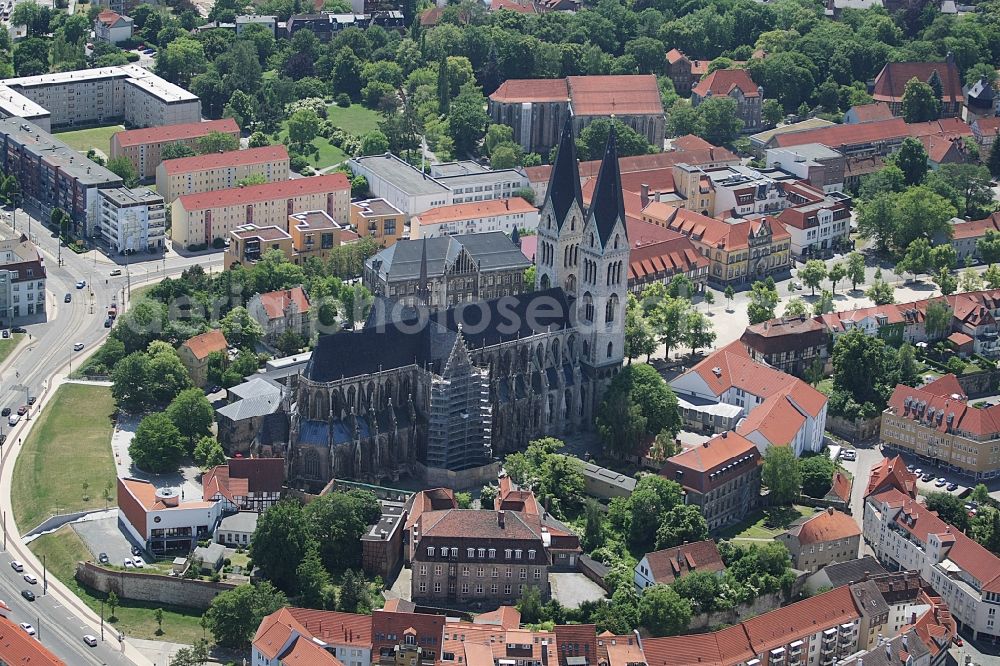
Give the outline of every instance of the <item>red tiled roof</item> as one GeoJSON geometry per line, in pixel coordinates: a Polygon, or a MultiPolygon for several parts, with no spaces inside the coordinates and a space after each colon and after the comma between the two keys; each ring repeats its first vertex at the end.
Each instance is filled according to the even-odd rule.
{"type": "Polygon", "coordinates": [[[935,164],[941,164],[946,161],[961,161],[963,157],[962,146],[960,137],[930,135],[918,137],[927,152],[928,160],[935,164]]]}
{"type": "Polygon", "coordinates": [[[489,96],[492,101],[503,103],[540,102],[566,102],[569,98],[569,89],[566,79],[508,79],[489,96]]]}
{"type": "Polygon", "coordinates": [[[629,239],[634,245],[629,258],[628,280],[641,280],[658,276],[669,276],[680,273],[685,273],[708,267],[710,261],[699,252],[688,238],[678,233],[666,231],[673,236],[657,242],[641,244],[635,247],[636,243],[629,228],[629,239]]]}
{"type": "Polygon", "coordinates": [[[199,360],[204,360],[210,354],[217,351],[224,351],[228,348],[228,344],[221,330],[214,329],[205,333],[192,337],[181,345],[188,348],[195,357],[199,360]]]}
{"type": "Polygon", "coordinates": [[[937,71],[942,85],[942,101],[946,103],[961,103],[964,99],[960,74],[955,62],[888,62],[875,79],[872,95],[876,102],[901,102],[907,82],[914,78],[922,82],[928,82],[934,71],[937,71]]]}
{"type": "Polygon", "coordinates": [[[757,433],[761,436],[772,446],[788,446],[792,444],[806,422],[806,418],[800,409],[794,404],[790,395],[786,394],[782,394],[769,397],[751,411],[738,425],[736,431],[747,438],[753,433],[757,433]]]}
{"type": "Polygon", "coordinates": [[[564,658],[572,656],[583,656],[588,658],[588,663],[595,663],[598,654],[597,643],[596,626],[592,624],[580,624],[576,625],[557,625],[552,629],[555,635],[558,652],[561,658],[560,663],[565,663],[564,658]]]}
{"type": "Polygon", "coordinates": [[[914,388],[899,384],[895,389],[889,401],[888,408],[898,417],[917,421],[924,427],[933,429],[943,433],[952,430],[959,430],[980,437],[994,437],[1000,434],[1000,404],[978,409],[968,406],[963,397],[939,396],[922,389],[914,388]],[[934,419],[929,418],[933,412],[934,419]]]}
{"type": "Polygon", "coordinates": [[[502,512],[465,509],[449,509],[444,511],[425,512],[421,518],[421,540],[434,537],[451,538],[463,537],[468,538],[507,540],[541,540],[540,532],[535,525],[529,526],[529,515],[516,511],[508,511],[502,512]],[[500,527],[498,514],[504,513],[504,526],[500,527]]]}
{"type": "Polygon", "coordinates": [[[781,317],[747,327],[740,339],[745,346],[761,354],[770,354],[802,350],[827,344],[828,336],[826,328],[817,318],[802,317],[781,317]]]}
{"type": "Polygon", "coordinates": [[[963,221],[952,224],[953,235],[952,239],[969,239],[982,237],[989,231],[1000,232],[1000,213],[993,213],[988,217],[983,219],[970,221],[963,221]]]}
{"type": "Polygon", "coordinates": [[[684,151],[705,150],[715,148],[712,144],[696,135],[688,134],[673,139],[671,144],[674,150],[684,151]]]}
{"type": "Polygon", "coordinates": [[[879,464],[871,470],[867,487],[864,496],[866,497],[875,493],[881,493],[891,488],[899,491],[911,497],[916,497],[916,476],[908,470],[902,457],[898,455],[892,459],[883,458],[879,464]]]}
{"type": "Polygon", "coordinates": [[[233,118],[224,118],[219,120],[178,124],[130,130],[125,130],[118,132],[114,135],[121,147],[143,144],[171,142],[202,137],[212,132],[222,132],[239,136],[239,127],[233,118]]]}
{"type": "Polygon", "coordinates": [[[686,450],[666,460],[660,474],[669,479],[676,481],[685,488],[703,494],[708,492],[714,488],[748,472],[761,462],[759,451],[754,443],[734,432],[725,432],[700,445],[686,450]],[[729,471],[722,471],[728,467],[729,471]]]}
{"type": "MultiPolygon", "coordinates": [[[[619,168],[624,179],[627,174],[638,171],[646,171],[671,168],[677,163],[687,163],[695,166],[719,163],[739,163],[739,158],[726,148],[712,147],[711,149],[693,150],[677,150],[619,158],[619,168]]],[[[529,183],[547,183],[551,173],[551,165],[524,168],[529,183]]],[[[582,179],[598,176],[601,160],[579,162],[579,172],[582,179]]]]}
{"type": "Polygon", "coordinates": [[[506,629],[517,629],[520,625],[521,614],[515,606],[503,605],[494,610],[486,612],[476,616],[473,623],[480,624],[485,624],[498,625],[506,629]]]}
{"type": "Polygon", "coordinates": [[[528,14],[532,14],[536,13],[535,9],[533,4],[522,4],[514,0],[491,0],[489,9],[492,11],[497,11],[504,9],[520,13],[528,14]]]}
{"type": "Polygon", "coordinates": [[[464,203],[435,207],[418,214],[420,225],[436,224],[454,221],[471,220],[512,214],[537,212],[537,208],[521,197],[513,197],[508,199],[496,199],[485,201],[464,203]]]}
{"type": "Polygon", "coordinates": [[[613,76],[571,76],[566,79],[572,101],[573,112],[575,116],[635,115],[662,115],[664,111],[655,75],[615,75],[613,76]]]}
{"type": "Polygon", "coordinates": [[[845,502],[849,502],[853,483],[852,479],[842,472],[837,469],[832,478],[832,485],[828,495],[833,495],[845,502]]]}
{"type": "Polygon", "coordinates": [[[350,185],[345,174],[339,173],[327,174],[250,186],[233,188],[201,193],[183,195],[177,199],[185,211],[209,209],[280,199],[287,199],[302,196],[339,191],[350,191],[350,185]]]}
{"type": "Polygon", "coordinates": [[[745,97],[755,97],[759,96],[758,86],[752,79],[747,71],[743,69],[722,69],[713,72],[701,80],[692,88],[692,92],[703,98],[708,97],[710,93],[714,96],[727,96],[735,89],[739,89],[745,97]]]}
{"type": "Polygon", "coordinates": [[[818,143],[834,149],[858,144],[898,140],[911,135],[908,127],[901,117],[893,119],[854,124],[843,124],[779,134],[773,137],[774,144],[781,147],[796,146],[811,143],[818,143]]]}
{"type": "Polygon", "coordinates": [[[960,136],[972,136],[972,132],[971,127],[960,118],[953,117],[923,122],[911,123],[906,125],[909,134],[914,137],[918,138],[928,136],[957,137],[960,136]]]}
{"type": "Polygon", "coordinates": [[[426,27],[431,27],[437,25],[440,21],[444,11],[445,7],[432,6],[420,15],[420,25],[426,27]]]}
{"type": "Polygon", "coordinates": [[[290,607],[285,609],[307,632],[309,636],[321,639],[325,642],[333,644],[370,648],[372,644],[372,616],[357,614],[290,607]]]}
{"type": "Polygon", "coordinates": [[[948,397],[954,395],[961,397],[964,396],[964,390],[958,380],[957,376],[952,373],[948,373],[921,387],[923,390],[938,396],[948,397]]]}
{"type": "Polygon", "coordinates": [[[411,496],[405,507],[408,515],[406,529],[410,529],[425,512],[445,510],[458,507],[454,495],[454,491],[448,488],[436,488],[420,491],[411,496]]]}
{"type": "Polygon", "coordinates": [[[972,124],[984,135],[995,134],[1000,133],[1000,117],[993,116],[995,117],[985,117],[976,119],[972,124]]]}
{"type": "Polygon", "coordinates": [[[97,15],[97,21],[110,27],[112,27],[123,17],[119,14],[109,9],[105,9],[97,15]]]}
{"type": "Polygon", "coordinates": [[[861,536],[861,531],[854,519],[831,507],[817,513],[813,516],[799,524],[792,527],[787,532],[798,539],[799,543],[803,545],[822,543],[861,536]]]}
{"type": "Polygon", "coordinates": [[[273,493],[280,492],[284,481],[284,458],[233,458],[226,464],[217,466],[206,472],[203,478],[203,498],[207,501],[213,498],[218,492],[233,503],[236,497],[247,497],[248,493],[273,493]]]}
{"type": "Polygon", "coordinates": [[[29,635],[19,626],[4,616],[0,616],[0,660],[11,666],[66,666],[64,662],[51,653],[39,640],[29,635]]]}
{"type": "Polygon", "coordinates": [[[649,553],[644,556],[649,565],[653,582],[660,584],[671,584],[676,580],[693,571],[714,573],[725,570],[725,565],[718,550],[715,541],[709,539],[649,553]]]}
{"type": "Polygon", "coordinates": [[[773,217],[767,216],[755,219],[742,219],[731,223],[706,216],[691,210],[670,205],[664,202],[655,201],[648,204],[641,212],[644,217],[710,247],[731,251],[748,248],[750,238],[769,231],[774,241],[790,238],[790,234],[781,222],[773,217]]]}
{"type": "Polygon", "coordinates": [[[969,345],[973,344],[973,338],[967,334],[960,331],[957,331],[950,334],[946,339],[960,348],[969,345]]]}
{"type": "Polygon", "coordinates": [[[289,289],[259,294],[262,306],[269,320],[281,319],[285,317],[286,309],[295,304],[298,313],[303,314],[307,313],[310,308],[309,300],[301,286],[297,286],[289,289]]]}
{"type": "Polygon", "coordinates": [[[277,145],[201,155],[167,160],[162,163],[167,174],[171,175],[230,167],[236,167],[290,159],[285,145],[277,145]]]}
{"type": "Polygon", "coordinates": [[[854,106],[850,109],[854,114],[858,123],[861,123],[892,119],[893,115],[889,106],[884,102],[876,102],[874,103],[854,106]]]}
{"type": "Polygon", "coordinates": [[[674,64],[686,58],[685,54],[676,48],[672,48],[671,50],[666,53],[666,59],[669,64],[674,64]]]}

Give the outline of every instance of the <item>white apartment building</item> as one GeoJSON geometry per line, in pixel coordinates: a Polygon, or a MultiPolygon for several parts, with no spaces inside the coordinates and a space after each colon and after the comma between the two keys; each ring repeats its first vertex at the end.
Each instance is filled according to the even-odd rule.
{"type": "Polygon", "coordinates": [[[46,271],[43,258],[35,245],[22,236],[21,238],[0,241],[0,325],[9,325],[20,318],[45,312],[46,278],[46,271]]]}
{"type": "Polygon", "coordinates": [[[100,235],[113,252],[159,251],[165,245],[166,207],[163,197],[147,188],[114,188],[99,190],[101,202],[100,227],[100,235]]]}
{"type": "Polygon", "coordinates": [[[538,227],[539,213],[538,209],[521,197],[515,197],[471,203],[456,204],[434,208],[411,218],[411,239],[430,238],[451,235],[459,235],[500,231],[510,235],[515,229],[534,231],[538,227]]]}
{"type": "Polygon", "coordinates": [[[200,121],[201,115],[200,100],[196,95],[159,77],[137,65],[130,65],[82,70],[7,79],[0,82],[0,113],[4,117],[21,117],[31,121],[46,131],[60,127],[87,124],[103,124],[117,119],[136,127],[159,126],[200,121]]]}
{"type": "Polygon", "coordinates": [[[878,559],[890,570],[917,570],[924,581],[932,587],[947,604],[959,625],[971,630],[975,639],[995,639],[1000,633],[1000,558],[943,520],[925,506],[896,489],[868,496],[865,501],[863,529],[864,538],[874,551],[878,559]]]}

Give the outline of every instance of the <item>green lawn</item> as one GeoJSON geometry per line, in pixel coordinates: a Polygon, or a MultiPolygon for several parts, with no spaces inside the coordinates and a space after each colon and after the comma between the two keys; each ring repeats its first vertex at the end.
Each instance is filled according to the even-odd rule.
{"type": "MultiPolygon", "coordinates": [[[[40,420],[34,427],[17,459],[12,482],[12,501],[14,518],[21,533],[29,530],[51,515],[83,510],[104,508],[103,490],[106,484],[115,480],[116,476],[110,442],[113,426],[111,416],[114,411],[114,404],[109,387],[68,384],[60,387],[50,404],[36,417],[40,420]],[[84,499],[83,482],[88,483],[89,500],[84,499]]],[[[113,485],[111,505],[115,505],[113,485]]]]}
{"type": "MultiPolygon", "coordinates": [[[[199,612],[181,608],[163,607],[163,635],[157,635],[157,625],[154,615],[157,605],[122,599],[115,611],[116,620],[111,625],[131,637],[191,644],[196,640],[203,637],[199,612]]],[[[101,611],[101,600],[107,598],[104,594],[81,585],[75,578],[76,562],[83,560],[89,560],[93,557],[83,542],[70,526],[64,526],[55,532],[35,539],[29,546],[34,554],[40,558],[45,554],[48,571],[55,576],[97,613],[101,611]]],[[[110,609],[105,605],[105,618],[110,617],[110,609]]]]}
{"type": "Polygon", "coordinates": [[[352,134],[360,136],[377,128],[378,123],[381,118],[378,112],[366,108],[359,104],[352,104],[349,108],[344,108],[334,105],[327,106],[327,118],[336,126],[352,134]]]}
{"type": "Polygon", "coordinates": [[[769,507],[754,512],[744,521],[721,531],[717,535],[717,539],[732,539],[771,540],[784,531],[796,520],[804,516],[812,515],[815,510],[811,507],[794,505],[790,507],[769,507]]]}
{"type": "Polygon", "coordinates": [[[12,353],[24,336],[22,333],[17,333],[6,339],[0,338],[0,364],[12,353]]]}
{"type": "Polygon", "coordinates": [[[110,156],[110,141],[113,134],[124,129],[123,125],[109,125],[80,130],[74,130],[57,133],[56,137],[76,150],[85,154],[90,148],[94,148],[106,156],[110,156]]]}

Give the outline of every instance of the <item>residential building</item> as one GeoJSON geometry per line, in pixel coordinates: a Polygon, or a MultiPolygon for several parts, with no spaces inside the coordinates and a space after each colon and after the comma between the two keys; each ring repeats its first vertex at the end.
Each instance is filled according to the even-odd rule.
{"type": "Polygon", "coordinates": [[[324,210],[309,210],[288,215],[288,230],[291,236],[294,253],[292,260],[297,265],[312,256],[325,261],[330,257],[336,248],[343,244],[358,240],[358,234],[347,225],[337,221],[324,210]]]}
{"type": "Polygon", "coordinates": [[[100,12],[94,22],[94,39],[117,45],[132,38],[134,23],[130,17],[121,15],[114,11],[107,9],[100,12]]]}
{"type": "Polygon", "coordinates": [[[264,226],[287,227],[289,214],[322,209],[334,219],[348,220],[348,207],[350,195],[350,184],[342,172],[283,181],[180,196],[173,203],[171,209],[171,238],[182,246],[210,245],[217,239],[227,239],[231,230],[248,223],[264,226]]]}
{"type": "Polygon", "coordinates": [[[45,316],[46,270],[43,256],[34,244],[23,235],[18,238],[0,240],[0,324],[7,325],[15,324],[24,318],[37,315],[45,316]]]}
{"type": "Polygon", "coordinates": [[[263,178],[266,183],[289,180],[289,156],[284,144],[270,146],[166,160],[156,166],[156,188],[169,205],[180,195],[208,192],[241,186],[241,181],[250,178],[263,178]]]}
{"type": "Polygon", "coordinates": [[[740,341],[735,341],[708,356],[690,370],[671,381],[670,385],[677,395],[684,419],[712,423],[714,418],[714,407],[721,403],[739,408],[743,417],[736,431],[757,445],[762,455],[769,446],[790,446],[797,457],[808,451],[817,453],[822,449],[827,410],[827,398],[813,387],[799,379],[753,360],[740,341]]]}
{"type": "Polygon", "coordinates": [[[609,500],[614,497],[629,497],[635,489],[637,481],[634,477],[599,466],[591,462],[584,462],[582,473],[584,477],[584,493],[590,496],[609,500]]]}
{"type": "Polygon", "coordinates": [[[189,147],[197,152],[197,141],[214,132],[221,132],[239,140],[240,128],[232,118],[227,118],[202,122],[196,118],[191,121],[167,126],[155,126],[138,129],[124,130],[112,135],[110,147],[110,158],[116,158],[122,156],[127,157],[136,169],[139,178],[144,180],[155,178],[157,168],[163,161],[161,157],[163,148],[169,145],[178,144],[189,147]]]}
{"type": "Polygon", "coordinates": [[[215,501],[182,501],[177,490],[168,488],[157,488],[147,481],[126,477],[117,479],[117,501],[119,508],[119,524],[126,532],[143,550],[158,555],[173,551],[188,552],[196,547],[199,540],[210,538],[221,515],[222,503],[215,501]]]}
{"type": "Polygon", "coordinates": [[[666,53],[667,69],[666,73],[673,83],[675,92],[682,96],[688,96],[693,86],[701,80],[708,72],[709,60],[690,59],[685,53],[675,48],[666,53]]]}
{"type": "Polygon", "coordinates": [[[374,295],[384,297],[403,306],[412,307],[423,304],[432,308],[447,307],[467,302],[519,294],[531,287],[523,282],[524,272],[531,264],[503,232],[495,231],[487,233],[425,238],[418,240],[401,240],[365,261],[363,283],[374,295]]]}
{"type": "Polygon", "coordinates": [[[631,293],[639,294],[649,285],[657,283],[668,284],[676,275],[682,275],[688,278],[694,286],[694,293],[689,296],[694,297],[703,292],[709,277],[710,261],[686,235],[645,222],[633,222],[628,223],[629,238],[632,245],[628,276],[628,288],[631,293]],[[657,230],[649,234],[635,233],[637,227],[645,232],[647,228],[657,230]],[[645,241],[643,236],[653,235],[657,240],[645,241]]]}
{"type": "Polygon", "coordinates": [[[712,72],[696,83],[691,89],[691,105],[697,107],[709,97],[728,97],[736,101],[736,115],[743,123],[742,132],[753,133],[762,128],[761,112],[764,95],[763,87],[756,84],[745,69],[720,69],[712,72]]]}
{"type": "Polygon", "coordinates": [[[101,209],[99,229],[101,238],[111,251],[120,253],[140,251],[149,252],[163,251],[165,244],[166,210],[163,197],[147,188],[138,188],[132,189],[121,187],[99,189],[101,209]]]}
{"type": "Polygon", "coordinates": [[[280,666],[284,664],[308,664],[312,666],[370,666],[372,662],[373,626],[371,616],[292,607],[285,607],[265,617],[257,629],[252,641],[252,666],[280,666]]]}
{"type": "Polygon", "coordinates": [[[538,223],[538,209],[521,197],[513,197],[508,199],[497,199],[476,203],[456,204],[434,208],[412,217],[410,238],[414,239],[501,231],[509,236],[516,230],[536,231],[538,223]]]}
{"type": "Polygon", "coordinates": [[[216,526],[213,537],[216,543],[231,548],[241,548],[246,549],[249,545],[256,529],[259,516],[257,512],[243,511],[224,516],[216,526]]]}
{"type": "Polygon", "coordinates": [[[359,236],[372,237],[381,247],[388,247],[404,236],[405,232],[404,221],[406,217],[403,212],[380,197],[350,203],[350,222],[359,236]]]}
{"type": "Polygon", "coordinates": [[[251,14],[249,15],[238,15],[235,19],[235,28],[237,36],[241,35],[248,25],[261,25],[268,29],[271,33],[277,37],[278,17],[273,15],[259,15],[251,14]]]}
{"type": "Polygon", "coordinates": [[[362,557],[362,569],[370,576],[381,576],[383,580],[394,580],[403,564],[404,554],[404,539],[406,532],[405,525],[408,517],[402,502],[380,499],[381,513],[378,519],[361,535],[362,557]]]}
{"type": "Polygon", "coordinates": [[[668,458],[660,472],[661,475],[680,484],[686,493],[685,503],[698,507],[711,530],[719,529],[741,519],[756,507],[760,493],[761,467],[762,461],[760,452],[755,444],[736,432],[726,431],[700,445],[689,448],[674,456],[668,458]]]}
{"type": "Polygon", "coordinates": [[[789,550],[793,567],[799,570],[813,572],[829,564],[857,559],[859,553],[861,537],[861,530],[853,518],[844,513],[829,507],[805,519],[777,536],[776,541],[784,544],[789,550]]]}
{"type": "Polygon", "coordinates": [[[864,495],[866,497],[873,494],[878,494],[893,488],[912,498],[916,498],[917,492],[917,476],[906,467],[905,459],[898,455],[892,458],[882,458],[881,462],[870,471],[869,480],[864,495]]]}
{"type": "Polygon", "coordinates": [[[751,358],[755,361],[769,365],[783,372],[801,378],[815,366],[825,368],[829,354],[830,338],[828,331],[821,322],[804,316],[798,317],[783,317],[748,326],[739,340],[746,348],[751,358]]]}
{"type": "Polygon", "coordinates": [[[372,664],[379,666],[434,666],[438,659],[443,657],[445,616],[424,614],[413,612],[414,604],[402,601],[390,600],[382,610],[377,610],[372,613],[372,633],[373,637],[372,664]]]}
{"type": "Polygon", "coordinates": [[[715,542],[709,539],[648,553],[643,556],[634,568],[634,581],[637,589],[640,593],[647,587],[658,584],[670,585],[685,575],[695,572],[721,573],[726,569],[715,542]]]}
{"type": "Polygon", "coordinates": [[[216,352],[226,354],[228,350],[228,344],[222,332],[216,328],[205,333],[193,337],[181,344],[177,349],[178,355],[189,374],[194,385],[203,388],[207,383],[209,357],[216,352]]]}
{"type": "Polygon", "coordinates": [[[528,187],[528,180],[521,169],[491,170],[474,162],[463,162],[435,165],[430,176],[390,153],[382,155],[356,157],[349,160],[348,164],[355,175],[363,175],[367,179],[370,191],[375,197],[383,199],[395,208],[403,212],[406,219],[435,207],[514,197],[520,189],[528,187]]]}
{"type": "Polygon", "coordinates": [[[918,571],[922,580],[943,599],[960,628],[971,631],[974,639],[991,640],[998,635],[996,606],[1000,595],[1000,558],[948,523],[915,499],[893,488],[865,498],[863,530],[865,540],[879,559],[891,570],[902,569],[918,571]]]}
{"type": "Polygon", "coordinates": [[[649,75],[616,75],[612,76],[570,76],[563,79],[509,79],[490,95],[488,109],[493,122],[505,124],[513,128],[515,141],[527,152],[546,154],[558,143],[561,128],[569,119],[575,136],[596,119],[614,117],[645,137],[650,144],[662,148],[665,134],[665,116],[655,76],[649,75]]]}
{"type": "Polygon", "coordinates": [[[258,226],[254,224],[244,224],[229,231],[229,245],[225,248],[224,257],[224,266],[228,269],[237,265],[248,267],[259,261],[266,252],[272,250],[280,251],[289,260],[296,256],[294,249],[291,235],[281,227],[275,226],[258,226]]]}
{"type": "MultiPolygon", "coordinates": [[[[809,576],[806,582],[806,587],[813,594],[821,588],[835,588],[882,576],[889,573],[876,558],[871,555],[865,555],[861,558],[842,562],[829,564],[809,576]]],[[[898,627],[894,628],[898,631],[898,627]]]]}
{"type": "Polygon", "coordinates": [[[216,416],[218,440],[229,456],[250,455],[251,449],[268,416],[275,414],[281,410],[287,388],[283,385],[266,377],[256,375],[244,383],[228,389],[228,404],[216,410],[216,416]]]}
{"type": "Polygon", "coordinates": [[[766,164],[768,168],[778,169],[792,175],[825,193],[843,191],[844,185],[845,158],[840,153],[820,144],[813,143],[786,148],[773,148],[765,151],[766,164]]]}
{"type": "Polygon", "coordinates": [[[853,246],[850,240],[850,198],[838,192],[825,195],[820,191],[802,182],[785,184],[784,189],[787,205],[777,216],[789,234],[791,251],[796,258],[807,259],[813,257],[830,257],[835,250],[853,246]]]}
{"type": "Polygon", "coordinates": [[[988,156],[988,152],[992,149],[993,144],[1000,132],[1000,117],[978,118],[971,122],[971,129],[976,141],[980,147],[982,154],[988,156]]]}
{"type": "Polygon", "coordinates": [[[963,164],[974,160],[965,143],[966,136],[944,136],[930,135],[918,137],[928,154],[927,160],[928,166],[933,170],[944,164],[963,164]]]}
{"type": "Polygon", "coordinates": [[[280,501],[284,477],[284,461],[279,458],[263,458],[233,457],[225,464],[214,467],[204,473],[202,480],[204,501],[220,501],[223,512],[248,512],[261,513],[280,501]]]}
{"type": "Polygon", "coordinates": [[[888,62],[875,78],[872,96],[875,101],[887,103],[895,116],[902,116],[902,103],[906,84],[914,78],[923,83],[930,83],[936,72],[941,90],[941,117],[956,117],[960,115],[965,100],[962,87],[962,80],[960,72],[950,51],[944,62],[888,62]]]}
{"type": "Polygon", "coordinates": [[[523,595],[527,586],[538,588],[543,598],[548,598],[550,558],[543,535],[547,533],[538,517],[523,512],[451,509],[441,512],[425,512],[419,519],[415,533],[420,535],[413,552],[412,567],[411,599],[415,602],[438,607],[459,604],[512,604],[523,595]]]}
{"type": "Polygon", "coordinates": [[[874,103],[853,106],[844,114],[843,124],[855,124],[876,121],[888,120],[894,117],[892,110],[886,102],[872,102],[874,103]]]}
{"type": "Polygon", "coordinates": [[[121,187],[123,183],[121,178],[104,167],[91,161],[38,126],[21,118],[2,118],[0,122],[0,166],[4,173],[14,176],[19,183],[23,197],[41,208],[44,218],[57,206],[70,215],[74,234],[89,237],[97,235],[101,211],[99,190],[121,187]]]}
{"type": "Polygon", "coordinates": [[[904,139],[910,136],[909,128],[902,118],[894,118],[887,120],[874,121],[856,124],[827,125],[816,128],[775,134],[763,145],[764,149],[781,147],[785,148],[808,144],[818,143],[839,152],[848,158],[877,156],[884,157],[890,155],[898,149],[904,139]]]}
{"type": "Polygon", "coordinates": [[[935,382],[920,388],[897,385],[881,418],[881,438],[887,447],[915,454],[942,467],[971,477],[977,481],[994,478],[1000,473],[1000,406],[976,407],[969,405],[964,395],[951,392],[947,383],[940,386],[935,382]]]}
{"type": "MultiPolygon", "coordinates": [[[[960,218],[954,218],[950,221],[952,231],[950,239],[950,243],[955,250],[958,262],[964,263],[970,259],[976,263],[982,262],[978,249],[978,241],[985,237],[987,233],[1000,233],[1000,213],[995,212],[983,219],[971,221],[960,218]]],[[[941,238],[936,237],[935,242],[942,242],[947,239],[942,236],[941,238]]]]}
{"type": "Polygon", "coordinates": [[[686,236],[700,254],[709,260],[707,281],[718,287],[746,283],[788,271],[790,267],[790,235],[782,223],[771,217],[726,221],[715,219],[699,213],[660,202],[652,202],[641,211],[643,221],[660,226],[686,236]]]}
{"type": "Polygon", "coordinates": [[[0,80],[0,116],[27,119],[47,132],[60,127],[91,124],[105,124],[117,120],[135,127],[154,127],[199,121],[201,116],[201,103],[196,95],[163,79],[135,64],[53,73],[0,80]]]}
{"type": "Polygon", "coordinates": [[[304,341],[308,340],[312,332],[310,304],[308,296],[300,285],[293,288],[271,292],[254,294],[247,303],[247,309],[251,317],[260,325],[264,332],[264,341],[275,346],[285,332],[291,330],[304,341]]]}
{"type": "Polygon", "coordinates": [[[67,666],[64,662],[49,651],[41,641],[27,634],[22,627],[15,623],[7,617],[10,610],[5,603],[0,611],[0,655],[0,666],[19,666],[27,663],[33,666],[67,666]]]}

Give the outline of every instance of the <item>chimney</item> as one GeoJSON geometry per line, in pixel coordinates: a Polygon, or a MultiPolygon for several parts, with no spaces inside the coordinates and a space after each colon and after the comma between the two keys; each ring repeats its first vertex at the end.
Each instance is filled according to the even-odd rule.
{"type": "Polygon", "coordinates": [[[890,643],[886,643],[885,646],[885,653],[887,660],[891,660],[891,658],[892,648],[890,643]]]}
{"type": "Polygon", "coordinates": [[[498,525],[501,529],[505,529],[505,510],[501,510],[497,512],[497,519],[498,525]]]}
{"type": "MultiPolygon", "coordinates": [[[[903,634],[902,637],[902,646],[904,651],[906,651],[908,646],[907,643],[908,643],[908,639],[907,634],[903,634]]],[[[915,612],[914,614],[914,619],[915,617],[915,612]]]]}
{"type": "Polygon", "coordinates": [[[834,511],[834,509],[831,505],[830,507],[827,507],[827,512],[829,515],[833,515],[834,511]]]}
{"type": "Polygon", "coordinates": [[[649,201],[649,185],[644,182],[641,186],[641,207],[644,208],[648,205],[649,201]]]}
{"type": "Polygon", "coordinates": [[[916,612],[911,612],[911,617],[910,624],[915,624],[917,620],[917,616],[916,612]]]}

